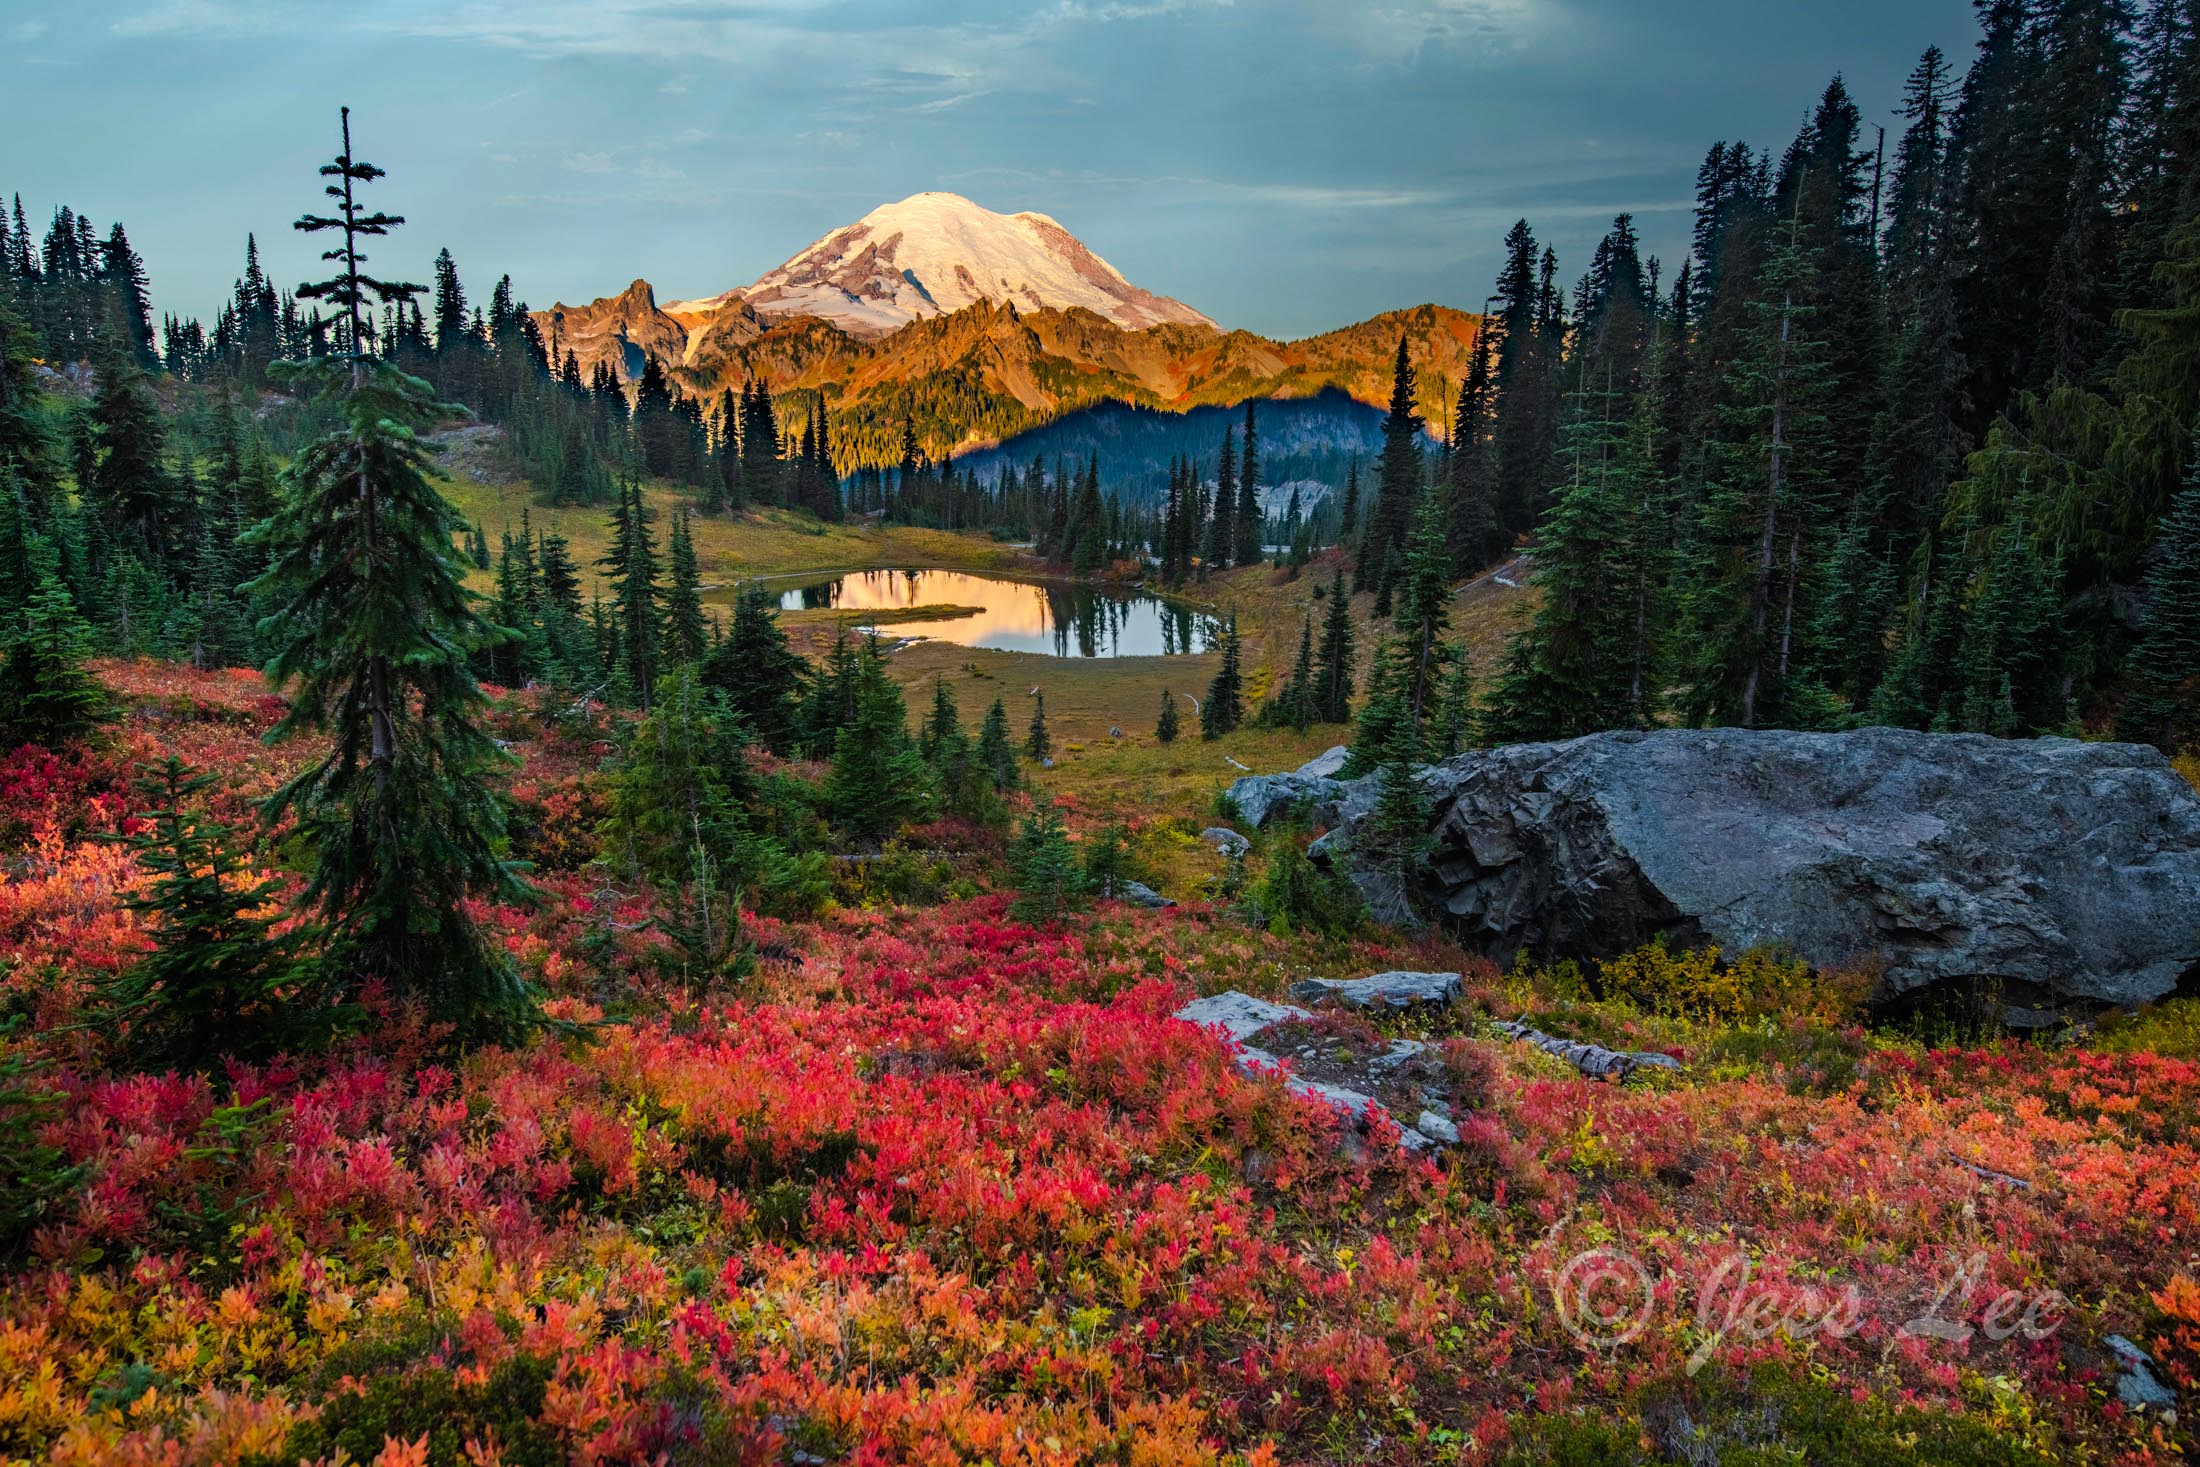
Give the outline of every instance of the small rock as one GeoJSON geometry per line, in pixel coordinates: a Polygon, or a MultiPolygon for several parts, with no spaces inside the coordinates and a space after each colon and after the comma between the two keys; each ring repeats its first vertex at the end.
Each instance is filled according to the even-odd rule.
{"type": "Polygon", "coordinates": [[[2132,1409],[2175,1410],[2178,1403],[2178,1394],[2154,1373],[2152,1356],[2122,1335],[2111,1335],[2104,1341],[2122,1368],[2117,1383],[2117,1396],[2124,1405],[2132,1409]]]}
{"type": "Polygon", "coordinates": [[[1380,1070],[1389,1069],[1406,1063],[1420,1056],[1428,1050],[1429,1046],[1423,1042],[1410,1039],[1398,1039],[1391,1041],[1389,1049],[1383,1054],[1368,1060],[1368,1068],[1380,1070]]]}
{"type": "Polygon", "coordinates": [[[1118,898],[1152,909],[1166,909],[1178,904],[1172,899],[1165,897],[1149,886],[1135,881],[1125,881],[1117,889],[1118,898]]]}
{"type": "Polygon", "coordinates": [[[1214,847],[1220,853],[1229,857],[1241,856],[1250,850],[1250,841],[1241,834],[1227,827],[1213,826],[1200,831],[1200,838],[1214,847]]]}
{"type": "Polygon", "coordinates": [[[1176,1011],[1173,1017],[1210,1029],[1220,1029],[1232,1040],[1240,1042],[1284,1019],[1310,1017],[1309,1010],[1292,1005],[1275,1003],[1236,991],[1230,991],[1197,1000],[1176,1011]]]}
{"type": "Polygon", "coordinates": [[[1309,979],[1293,985],[1293,995],[1309,1001],[1334,1000],[1350,1008],[1404,1008],[1419,1004],[1444,1004],[1455,1000],[1461,990],[1462,974],[1455,972],[1422,972],[1395,970],[1353,980],[1309,979]]]}
{"type": "Polygon", "coordinates": [[[1431,1109],[1424,1109],[1416,1119],[1414,1129],[1433,1140],[1448,1146],[1458,1144],[1460,1137],[1456,1125],[1448,1118],[1431,1109]]]}

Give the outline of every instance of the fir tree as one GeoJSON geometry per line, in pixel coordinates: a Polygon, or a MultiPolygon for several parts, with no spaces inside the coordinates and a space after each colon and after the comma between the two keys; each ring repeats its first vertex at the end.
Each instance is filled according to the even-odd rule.
{"type": "Polygon", "coordinates": [[[1156,739],[1164,745],[1174,742],[1180,731],[1180,721],[1173,691],[1165,689],[1162,695],[1160,712],[1156,726],[1156,739]]]}
{"type": "Polygon", "coordinates": [[[1289,674],[1261,710],[1260,722],[1267,727],[1289,727],[1302,732],[1314,721],[1314,681],[1312,625],[1310,613],[1302,621],[1302,632],[1295,661],[1289,674]]]}
{"type": "Polygon", "coordinates": [[[1568,431],[1571,475],[1537,535],[1532,582],[1539,592],[1536,609],[1527,626],[1515,634],[1485,717],[1485,735],[1497,743],[1560,739],[1630,723],[1632,596],[1619,559],[1630,496],[1638,491],[1627,478],[1610,394],[1583,395],[1568,431]]]}
{"type": "Polygon", "coordinates": [[[1313,717],[1320,723],[1343,723],[1351,720],[1354,685],[1355,648],[1350,603],[1341,564],[1335,573],[1326,603],[1324,623],[1313,684],[1313,717]]]}
{"type": "Polygon", "coordinates": [[[1234,541],[1233,558],[1237,564],[1257,564],[1263,556],[1262,531],[1263,524],[1258,489],[1260,466],[1254,404],[1248,400],[1246,407],[1241,458],[1234,507],[1234,541]]]}
{"type": "Polygon", "coordinates": [[[222,1057],[257,1058],[326,1034],[342,1013],[317,1002],[310,965],[297,956],[292,938],[276,936],[273,909],[282,882],[258,869],[248,843],[201,809],[217,782],[172,754],[138,773],[139,830],[125,839],[152,881],[123,905],[146,919],[153,951],[99,990],[93,1004],[101,1025],[126,1030],[126,1045],[141,1060],[193,1069],[211,1068],[222,1057]]]}
{"type": "Polygon", "coordinates": [[[10,615],[4,641],[0,641],[0,744],[9,748],[28,743],[54,749],[91,735],[110,715],[106,692],[84,666],[89,655],[89,633],[67,590],[50,570],[42,570],[30,599],[10,615]]]}
{"type": "Polygon", "coordinates": [[[1419,740],[1409,721],[1397,724],[1376,766],[1377,790],[1374,806],[1356,831],[1355,866],[1382,879],[1390,894],[1387,900],[1375,903],[1375,917],[1390,924],[1408,924],[1416,915],[1413,891],[1419,865],[1431,848],[1428,799],[1418,780],[1419,740]]]}
{"type": "Polygon", "coordinates": [[[284,379],[319,392],[337,425],[298,453],[283,506],[252,535],[271,555],[271,570],[255,585],[271,603],[264,629],[277,647],[268,674],[292,699],[272,738],[325,733],[331,742],[266,801],[265,819],[295,816],[298,841],[314,860],[300,901],[322,912],[349,975],[382,982],[472,1039],[508,1035],[533,1019],[533,1004],[500,948],[479,931],[461,903],[469,896],[516,902],[530,893],[499,851],[503,811],[482,778],[499,754],[475,721],[485,700],[468,667],[469,655],[487,634],[450,554],[450,537],[462,521],[430,484],[416,434],[448,410],[419,382],[366,355],[364,314],[370,301],[408,302],[419,288],[363,275],[360,245],[403,221],[359,206],[355,190],[382,173],[352,155],[346,108],[343,151],[322,170],[339,211],[297,221],[302,231],[342,230],[337,275],[299,288],[301,298],[332,300],[342,313],[349,356],[291,366],[284,379]]]}
{"type": "Polygon", "coordinates": [[[612,589],[615,608],[614,679],[634,705],[648,712],[662,656],[660,600],[656,551],[638,481],[630,479],[623,485],[607,552],[597,563],[612,589]]]}
{"type": "Polygon", "coordinates": [[[1004,702],[998,695],[989,708],[981,727],[976,756],[979,765],[990,777],[997,793],[1015,789],[1020,782],[1020,773],[1010,741],[1007,715],[1004,702]]]}
{"type": "Polygon", "coordinates": [[[611,784],[610,810],[603,829],[608,852],[628,877],[657,887],[676,916],[690,984],[704,983],[721,971],[738,933],[740,883],[745,872],[735,857],[742,832],[740,804],[751,793],[739,723],[719,717],[690,666],[682,665],[671,673],[659,704],[637,725],[611,784]]]}
{"type": "Polygon", "coordinates": [[[1134,851],[1129,830],[1124,822],[1117,820],[1109,823],[1085,841],[1082,871],[1084,889],[1105,900],[1119,900],[1128,884],[1143,880],[1146,874],[1134,851]]]}
{"type": "Polygon", "coordinates": [[[1419,440],[1423,422],[1416,410],[1415,375],[1409,362],[1407,338],[1399,336],[1388,412],[1382,426],[1383,447],[1378,469],[1377,497],[1359,559],[1359,577],[1377,590],[1379,615],[1388,615],[1396,559],[1410,532],[1414,510],[1421,497],[1423,468],[1419,440]]]}
{"type": "Polygon", "coordinates": [[[775,596],[760,584],[750,583],[737,598],[728,634],[712,648],[701,669],[704,682],[724,694],[736,715],[759,743],[777,753],[790,755],[797,747],[803,692],[809,676],[807,660],[793,650],[779,622],[775,596]]]}
{"type": "Polygon", "coordinates": [[[98,351],[94,395],[85,410],[96,461],[87,482],[80,477],[80,490],[102,516],[108,533],[132,547],[149,565],[165,566],[173,555],[186,508],[181,491],[165,460],[165,435],[160,412],[141,370],[122,348],[103,342],[98,351]]]}
{"type": "Polygon", "coordinates": [[[1057,808],[1050,801],[1037,804],[1022,823],[1013,859],[1014,879],[1018,895],[1011,911],[1022,920],[1051,923],[1082,906],[1087,892],[1085,878],[1057,808]]]}
{"type": "Polygon", "coordinates": [[[2117,715],[2119,737],[2152,743],[2171,754],[2200,748],[2200,430],[2195,430],[2191,462],[2182,487],[2160,527],[2154,561],[2149,570],[2142,634],[2127,667],[2132,692],[2117,715]]]}
{"type": "Polygon", "coordinates": [[[852,719],[840,729],[834,743],[832,765],[823,790],[825,804],[836,824],[856,837],[883,841],[906,823],[926,816],[934,799],[929,772],[907,728],[907,713],[902,693],[886,671],[875,635],[866,638],[856,664],[855,705],[852,719]]]}
{"type": "Polygon", "coordinates": [[[1236,731],[1244,717],[1240,638],[1235,614],[1231,613],[1225,624],[1222,645],[1222,660],[1200,708],[1202,738],[1212,740],[1236,731]]]}
{"type": "Polygon", "coordinates": [[[1474,706],[1474,679],[1468,649],[1460,644],[1449,650],[1448,658],[1449,668],[1433,720],[1431,752],[1435,759],[1450,759],[1472,745],[1476,726],[1474,706]]]}
{"type": "Polygon", "coordinates": [[[693,665],[701,661],[709,647],[702,613],[700,569],[688,525],[688,513],[684,505],[674,513],[669,545],[670,582],[665,597],[664,645],[671,661],[693,665]]]}
{"type": "Polygon", "coordinates": [[[1045,717],[1045,699],[1043,691],[1036,691],[1034,695],[1034,708],[1023,747],[1024,756],[1032,761],[1043,764],[1049,760],[1052,744],[1045,717]]]}
{"type": "Polygon", "coordinates": [[[1415,763],[1419,760],[1421,731],[1413,715],[1408,689],[1411,675],[1411,651],[1402,640],[1394,636],[1383,639],[1376,648],[1369,672],[1363,703],[1355,720],[1353,738],[1342,777],[1356,778],[1378,768],[1386,757],[1394,755],[1415,763]]]}

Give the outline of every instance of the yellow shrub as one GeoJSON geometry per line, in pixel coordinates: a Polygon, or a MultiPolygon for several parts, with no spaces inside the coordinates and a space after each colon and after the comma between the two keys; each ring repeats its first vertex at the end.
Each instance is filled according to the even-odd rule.
{"type": "Polygon", "coordinates": [[[1605,989],[1623,992],[1660,1013],[1723,1024],[1765,1015],[1804,1016],[1838,1021],[1861,999],[1868,980],[1855,975],[1814,975],[1802,960],[1784,958],[1765,948],[1752,949],[1725,963],[1717,945],[1675,953],[1658,942],[1602,964],[1599,972],[1605,989]]]}

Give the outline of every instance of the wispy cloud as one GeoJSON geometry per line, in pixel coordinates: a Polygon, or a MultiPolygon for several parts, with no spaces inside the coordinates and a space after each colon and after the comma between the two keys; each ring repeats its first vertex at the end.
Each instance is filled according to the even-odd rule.
{"type": "Polygon", "coordinates": [[[20,44],[32,44],[44,36],[50,31],[50,24],[43,20],[34,19],[20,22],[10,30],[11,39],[20,44]]]}

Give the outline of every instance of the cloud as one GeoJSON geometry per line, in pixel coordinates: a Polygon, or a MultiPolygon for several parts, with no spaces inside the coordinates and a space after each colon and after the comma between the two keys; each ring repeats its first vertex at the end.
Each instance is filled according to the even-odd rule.
{"type": "Polygon", "coordinates": [[[618,166],[608,152],[597,151],[570,154],[564,160],[564,166],[570,171],[587,174],[607,174],[619,171],[618,166]]]}
{"type": "Polygon", "coordinates": [[[807,131],[797,134],[797,141],[819,148],[835,150],[850,150],[860,147],[865,141],[863,133],[842,129],[825,129],[807,131]]]}
{"type": "Polygon", "coordinates": [[[946,111],[993,94],[994,88],[985,88],[934,99],[906,109],[915,114],[932,114],[946,111]]]}
{"type": "Polygon", "coordinates": [[[697,79],[693,74],[684,74],[667,79],[657,87],[658,94],[675,96],[686,94],[697,79]]]}
{"type": "Polygon", "coordinates": [[[30,44],[40,39],[50,31],[49,22],[34,19],[21,22],[12,29],[10,38],[20,44],[30,44]]]}
{"type": "Polygon", "coordinates": [[[262,16],[244,7],[228,3],[224,0],[165,0],[167,2],[115,21],[110,28],[115,35],[131,38],[226,33],[257,26],[262,16]]]}

